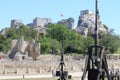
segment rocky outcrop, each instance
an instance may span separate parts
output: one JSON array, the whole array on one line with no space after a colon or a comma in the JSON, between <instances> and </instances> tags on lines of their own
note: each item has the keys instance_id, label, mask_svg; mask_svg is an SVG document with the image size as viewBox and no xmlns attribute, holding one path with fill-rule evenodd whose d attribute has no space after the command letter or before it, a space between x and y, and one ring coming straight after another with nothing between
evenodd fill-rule
<instances>
[{"instance_id":1,"label":"rocky outcrop","mask_svg":"<svg viewBox=\"0 0 120 80\"><path fill-rule=\"evenodd\" d=\"M44 18L36 17L33 21L33 22L26 25L30 26L30 29L33 30L37 30L38 31L40 35L42 35L46 34L46 30L48 26L48 24L51 24L52 23L52 19L50 18Z\"/></svg>"},{"instance_id":2,"label":"rocky outcrop","mask_svg":"<svg viewBox=\"0 0 120 80\"><path fill-rule=\"evenodd\" d=\"M1 35L6 35L6 33L7 29L5 28L6 29L2 29L0 32Z\"/></svg>"},{"instance_id":3,"label":"rocky outcrop","mask_svg":"<svg viewBox=\"0 0 120 80\"><path fill-rule=\"evenodd\" d=\"M11 44L12 48L11 53L9 55L10 58L13 59L14 59L15 56L17 52L21 52L19 53L24 54L25 48L27 47L28 43L29 42L24 41L24 37L22 37L18 40L12 40Z\"/></svg>"},{"instance_id":4,"label":"rocky outcrop","mask_svg":"<svg viewBox=\"0 0 120 80\"><path fill-rule=\"evenodd\" d=\"M93 35L95 31L94 32L95 28L95 15L92 11L88 10L84 10L82 11L81 12L81 13L79 17L78 26L76 27L76 31L81 34L85 36L89 35ZM102 34L107 32L107 31L100 20L100 17L98 17L98 34L102 35Z\"/></svg>"},{"instance_id":5,"label":"rocky outcrop","mask_svg":"<svg viewBox=\"0 0 120 80\"><path fill-rule=\"evenodd\" d=\"M72 18L67 18L69 19L64 19L60 21L59 20L57 24L61 24L65 25L68 29L73 29L74 27L74 19Z\"/></svg>"},{"instance_id":6,"label":"rocky outcrop","mask_svg":"<svg viewBox=\"0 0 120 80\"><path fill-rule=\"evenodd\" d=\"M3 59L7 59L7 55L4 53L0 51L0 60Z\"/></svg>"},{"instance_id":7,"label":"rocky outcrop","mask_svg":"<svg viewBox=\"0 0 120 80\"><path fill-rule=\"evenodd\" d=\"M27 53L28 51L28 56L32 57L34 61L35 59L36 61L36 57L40 54L40 44L34 42L36 41L34 39L30 41L26 49Z\"/></svg>"},{"instance_id":8,"label":"rocky outcrop","mask_svg":"<svg viewBox=\"0 0 120 80\"><path fill-rule=\"evenodd\" d=\"M19 28L23 23L22 20L18 19L13 19L15 20L11 20L11 27L15 28Z\"/></svg>"},{"instance_id":9,"label":"rocky outcrop","mask_svg":"<svg viewBox=\"0 0 120 80\"><path fill-rule=\"evenodd\" d=\"M10 51L9 58L11 59L15 59L16 56L20 58L21 61L21 58L23 58L27 56L28 54L28 57L32 57L34 61L39 53L40 55L40 44L36 43L35 44L35 40L28 41L24 41L24 37L22 37L18 40L12 40L11 44L12 46L11 53ZM20 57L21 55L22 57Z\"/></svg>"},{"instance_id":10,"label":"rocky outcrop","mask_svg":"<svg viewBox=\"0 0 120 80\"><path fill-rule=\"evenodd\" d=\"M47 24L52 23L52 19L50 18L44 18L36 17L33 21L33 23L26 24L32 28L32 29L36 28L40 29L38 28L43 28L47 26L45 25L49 25Z\"/></svg>"}]
</instances>

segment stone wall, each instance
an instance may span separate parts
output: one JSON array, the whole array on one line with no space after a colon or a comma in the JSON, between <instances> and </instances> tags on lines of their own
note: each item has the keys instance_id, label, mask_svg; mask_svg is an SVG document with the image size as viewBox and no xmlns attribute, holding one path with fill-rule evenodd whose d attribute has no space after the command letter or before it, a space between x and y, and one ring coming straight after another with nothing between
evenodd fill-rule
<instances>
[{"instance_id":1,"label":"stone wall","mask_svg":"<svg viewBox=\"0 0 120 80\"><path fill-rule=\"evenodd\" d=\"M50 55L44 56L46 55L42 55L38 57L37 56L37 61L0 61L0 74L36 74L51 73L52 71L54 72L60 68L58 67L60 62L60 56L54 55ZM83 63L81 64L79 60L73 60L72 57L68 56L65 56L65 62L66 68L64 68L72 72L73 71L81 71L81 70Z\"/></svg>"},{"instance_id":2,"label":"stone wall","mask_svg":"<svg viewBox=\"0 0 120 80\"><path fill-rule=\"evenodd\" d=\"M61 69L57 66L59 66L60 60L60 56L54 55L42 55L38 57L37 56L37 61L0 61L0 74L37 74L50 73L54 72L59 69ZM77 59L74 57L69 56L65 56L65 60L64 58L66 67L65 69L66 69L70 72L76 72L80 71L81 72L84 68L85 63L85 59L78 59L77 57ZM120 60L108 60L108 64L110 70L112 68L116 69L119 69L120 67Z\"/></svg>"},{"instance_id":3,"label":"stone wall","mask_svg":"<svg viewBox=\"0 0 120 80\"><path fill-rule=\"evenodd\" d=\"M50 62L44 62L38 61L40 62L35 62L31 61L33 62L19 62L21 63L17 62L7 62L1 63L0 61L0 66L2 63L2 66L0 68L0 74L31 74L46 73L51 73L51 71L54 71L60 68L58 68L59 62L55 64ZM65 64L68 65L65 67L68 67L68 70L71 71L79 70L79 67L76 66L76 67L72 65L71 67L70 63Z\"/></svg>"}]
</instances>

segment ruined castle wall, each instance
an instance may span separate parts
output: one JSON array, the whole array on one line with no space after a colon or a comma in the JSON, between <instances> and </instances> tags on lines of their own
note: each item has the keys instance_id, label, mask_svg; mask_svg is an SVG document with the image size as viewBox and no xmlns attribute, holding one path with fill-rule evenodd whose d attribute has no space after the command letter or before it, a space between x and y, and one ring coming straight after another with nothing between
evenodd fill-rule
<instances>
[{"instance_id":1,"label":"ruined castle wall","mask_svg":"<svg viewBox=\"0 0 120 80\"><path fill-rule=\"evenodd\" d=\"M38 61L0 61L0 74L23 74L21 75L26 74L37 74L50 73L54 72L60 68L58 67L60 62L60 56L55 55L51 55L45 56L47 55L42 55L38 57L37 60ZM82 71L84 68L85 63L85 59L78 59L78 57L65 56L65 60L64 58L65 62L66 68L64 68L70 72L82 72ZM108 60L108 65L109 69L113 68L115 69L119 69L120 67L120 60L108 59L107 62Z\"/></svg>"}]
</instances>

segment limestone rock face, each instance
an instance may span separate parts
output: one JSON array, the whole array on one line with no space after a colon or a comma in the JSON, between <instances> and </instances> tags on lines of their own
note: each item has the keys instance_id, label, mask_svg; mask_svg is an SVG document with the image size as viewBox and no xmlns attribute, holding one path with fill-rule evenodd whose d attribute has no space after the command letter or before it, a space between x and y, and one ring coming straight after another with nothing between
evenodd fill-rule
<instances>
[{"instance_id":1,"label":"limestone rock face","mask_svg":"<svg viewBox=\"0 0 120 80\"><path fill-rule=\"evenodd\" d=\"M50 23L52 23L52 19L50 18L44 18L36 17L33 21L33 23L26 24L32 28L32 29L36 28L40 29L38 28L43 28Z\"/></svg>"},{"instance_id":2,"label":"limestone rock face","mask_svg":"<svg viewBox=\"0 0 120 80\"><path fill-rule=\"evenodd\" d=\"M36 57L40 54L40 44L34 42L36 41L34 39L30 41L26 49L27 53L28 51L28 56L32 57L34 61L35 59L36 61Z\"/></svg>"},{"instance_id":3,"label":"limestone rock face","mask_svg":"<svg viewBox=\"0 0 120 80\"><path fill-rule=\"evenodd\" d=\"M19 28L21 24L22 25L23 24L22 20L16 19L12 20L11 21L11 27L15 28Z\"/></svg>"},{"instance_id":4,"label":"limestone rock face","mask_svg":"<svg viewBox=\"0 0 120 80\"><path fill-rule=\"evenodd\" d=\"M24 53L26 46L27 48L28 42L24 41L24 37L22 37L18 40L12 40L11 45L12 45L12 49L10 54L9 55L9 56L12 60L14 58L16 53L19 52L22 54Z\"/></svg>"},{"instance_id":5,"label":"limestone rock face","mask_svg":"<svg viewBox=\"0 0 120 80\"><path fill-rule=\"evenodd\" d=\"M89 35L93 35L95 31L95 15L92 11L88 10L85 10L81 11L81 15L80 13L78 24L76 28L76 31L81 34L85 36ZM100 20L100 18L98 15L98 24L97 22L98 26L97 25L98 29L98 34L102 34L107 32L107 31Z\"/></svg>"},{"instance_id":6,"label":"limestone rock face","mask_svg":"<svg viewBox=\"0 0 120 80\"><path fill-rule=\"evenodd\" d=\"M73 29L74 27L74 19L72 18L67 18L69 19L64 19L60 21L58 21L58 24L63 24L64 25L69 29Z\"/></svg>"},{"instance_id":7,"label":"limestone rock face","mask_svg":"<svg viewBox=\"0 0 120 80\"><path fill-rule=\"evenodd\" d=\"M2 29L0 32L1 35L6 35L6 33L7 29Z\"/></svg>"},{"instance_id":8,"label":"limestone rock face","mask_svg":"<svg viewBox=\"0 0 120 80\"><path fill-rule=\"evenodd\" d=\"M21 57L22 56L24 57L28 55L28 57L32 57L34 61L39 53L40 55L40 44L36 43L35 44L35 40L29 41L24 41L24 37L22 37L18 40L12 40L11 44L12 46L11 45L12 49L9 55L9 58L14 59L16 56L18 52L20 56L21 53Z\"/></svg>"}]
</instances>

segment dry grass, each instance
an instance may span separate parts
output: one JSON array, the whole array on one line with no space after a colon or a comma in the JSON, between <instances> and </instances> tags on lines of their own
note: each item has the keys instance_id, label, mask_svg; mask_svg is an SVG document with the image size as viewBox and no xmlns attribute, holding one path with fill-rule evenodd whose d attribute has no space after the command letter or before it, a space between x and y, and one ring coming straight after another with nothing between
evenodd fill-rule
<instances>
[{"instance_id":1,"label":"dry grass","mask_svg":"<svg viewBox=\"0 0 120 80\"><path fill-rule=\"evenodd\" d=\"M9 80L52 80L57 80L57 78L42 78L44 79L40 78L42 79L9 79ZM7 78L3 80L8 80Z\"/></svg>"},{"instance_id":2,"label":"dry grass","mask_svg":"<svg viewBox=\"0 0 120 80\"><path fill-rule=\"evenodd\" d=\"M40 79L3 79L6 80L57 80L59 78L42 78ZM72 78L74 79L70 79L73 80L80 80L80 78ZM1 78L0 80L2 80Z\"/></svg>"}]
</instances>

